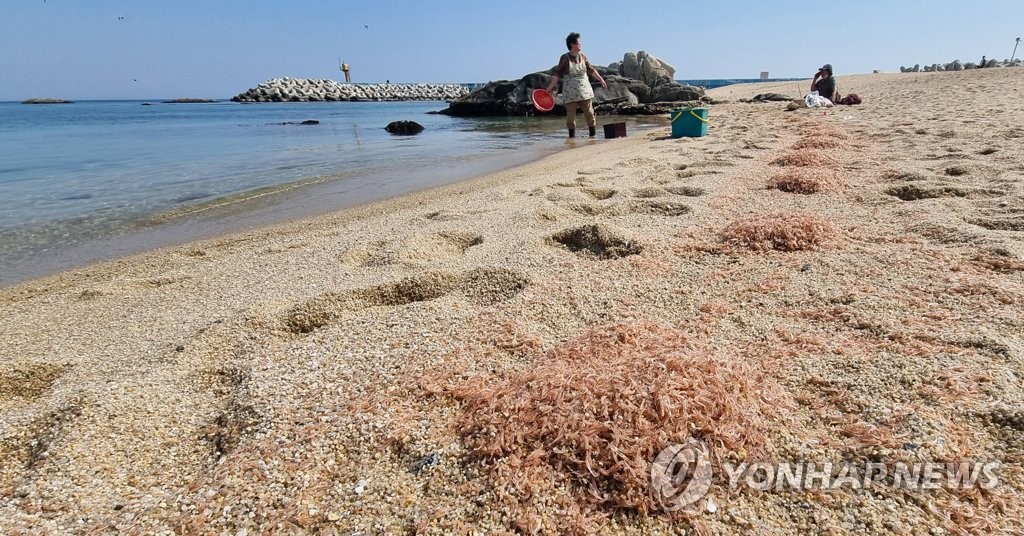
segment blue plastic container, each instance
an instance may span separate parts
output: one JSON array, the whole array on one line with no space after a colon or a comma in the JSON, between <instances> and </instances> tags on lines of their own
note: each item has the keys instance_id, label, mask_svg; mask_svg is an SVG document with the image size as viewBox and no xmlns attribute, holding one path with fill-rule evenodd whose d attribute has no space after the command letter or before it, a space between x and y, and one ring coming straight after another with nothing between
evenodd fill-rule
<instances>
[{"instance_id":1,"label":"blue plastic container","mask_svg":"<svg viewBox=\"0 0 1024 536\"><path fill-rule=\"evenodd\" d=\"M670 115L672 128L671 135L674 138L687 137L701 137L707 135L708 115L708 110L705 108L689 108L685 109L673 110Z\"/></svg>"}]
</instances>

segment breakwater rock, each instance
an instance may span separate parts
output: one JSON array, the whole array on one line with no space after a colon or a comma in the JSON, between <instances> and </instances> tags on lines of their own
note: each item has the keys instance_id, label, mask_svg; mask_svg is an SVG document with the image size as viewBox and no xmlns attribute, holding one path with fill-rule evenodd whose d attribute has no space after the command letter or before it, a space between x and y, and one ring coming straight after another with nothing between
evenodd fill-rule
<instances>
[{"instance_id":1,"label":"breakwater rock","mask_svg":"<svg viewBox=\"0 0 1024 536\"><path fill-rule=\"evenodd\" d=\"M284 77L268 80L232 98L236 102L306 102L329 101L402 101L425 100L450 101L468 94L469 90L465 86L458 84L354 84L342 83L328 79L305 79Z\"/></svg>"},{"instance_id":2,"label":"breakwater rock","mask_svg":"<svg viewBox=\"0 0 1024 536\"><path fill-rule=\"evenodd\" d=\"M911 72L925 72L956 71L969 70L977 68L1018 67L1022 65L1022 59L1016 59L1012 60L1006 59L1001 61L994 59L987 59L984 65L981 65L980 60L978 64L972 62L962 63L958 60L943 64L938 64L924 65L916 64L912 67L900 66L900 72L906 73Z\"/></svg>"}]
</instances>

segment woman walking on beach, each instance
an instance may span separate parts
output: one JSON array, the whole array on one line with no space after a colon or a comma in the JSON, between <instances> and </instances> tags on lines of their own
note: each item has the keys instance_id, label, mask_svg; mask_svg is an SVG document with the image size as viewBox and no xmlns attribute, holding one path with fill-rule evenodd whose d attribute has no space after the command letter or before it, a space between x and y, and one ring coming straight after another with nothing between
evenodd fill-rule
<instances>
[{"instance_id":1,"label":"woman walking on beach","mask_svg":"<svg viewBox=\"0 0 1024 536\"><path fill-rule=\"evenodd\" d=\"M591 138L596 135L596 118L592 103L594 92L589 80L588 75L597 79L603 88L607 88L607 84L581 51L580 33L572 32L566 38L566 45L569 51L561 56L553 77L547 89L548 93L554 91L560 80L564 79L562 93L567 115L567 126L570 138L575 136L575 122L577 109L582 108L586 118Z\"/></svg>"}]
</instances>

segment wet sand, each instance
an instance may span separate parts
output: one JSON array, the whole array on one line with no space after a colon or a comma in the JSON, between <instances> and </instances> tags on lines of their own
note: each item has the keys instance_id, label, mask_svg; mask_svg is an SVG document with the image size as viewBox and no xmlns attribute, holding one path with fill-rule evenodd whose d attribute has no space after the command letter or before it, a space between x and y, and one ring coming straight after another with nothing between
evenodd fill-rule
<instances>
[{"instance_id":1,"label":"wet sand","mask_svg":"<svg viewBox=\"0 0 1024 536\"><path fill-rule=\"evenodd\" d=\"M0 290L0 456L0 533L393 533L1014 534L1022 530L1024 291L1024 108L1019 106L1024 69L993 69L962 72L839 76L840 91L859 93L864 105L786 112L784 103L736 103L765 91L800 95L795 84L732 86L710 92L733 103L711 106L708 137L672 140L665 131L591 143L500 173L341 212L109 261ZM999 484L993 490L730 491L722 464L744 461L960 461L1000 461ZM685 512L667 515L650 496L648 464L661 449L690 436L709 446L715 478L709 493Z\"/></svg>"}]
</instances>

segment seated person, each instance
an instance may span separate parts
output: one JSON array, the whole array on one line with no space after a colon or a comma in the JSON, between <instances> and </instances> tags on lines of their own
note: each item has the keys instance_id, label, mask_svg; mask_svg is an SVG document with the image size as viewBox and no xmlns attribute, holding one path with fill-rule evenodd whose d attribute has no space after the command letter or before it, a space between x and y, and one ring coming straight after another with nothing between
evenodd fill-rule
<instances>
[{"instance_id":1,"label":"seated person","mask_svg":"<svg viewBox=\"0 0 1024 536\"><path fill-rule=\"evenodd\" d=\"M826 98L835 103L836 91L836 83L831 64L824 64L814 76L811 85L811 91L817 91L819 96Z\"/></svg>"}]
</instances>

